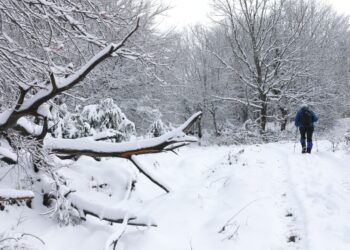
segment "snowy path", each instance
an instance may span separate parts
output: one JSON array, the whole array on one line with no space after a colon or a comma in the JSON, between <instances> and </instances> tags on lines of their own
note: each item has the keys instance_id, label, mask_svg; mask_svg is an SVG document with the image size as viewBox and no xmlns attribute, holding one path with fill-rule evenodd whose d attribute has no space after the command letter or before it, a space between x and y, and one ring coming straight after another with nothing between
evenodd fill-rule
<instances>
[{"instance_id":1,"label":"snowy path","mask_svg":"<svg viewBox=\"0 0 350 250\"><path fill-rule=\"evenodd\" d=\"M178 156L169 153L139 158L164 181L172 187L173 192L165 194L141 175L132 198L133 208L141 208L140 212L153 217L158 224L157 228L140 228L130 227L118 243L117 250L304 250L350 250L350 155L342 151L331 153L328 142L320 142L320 151L310 155L303 155L293 152L293 144L270 144L257 146L199 147L182 149ZM60 249L73 250L81 249L90 250L101 250L109 236L120 227L93 219L74 227L59 227L48 218L36 214L35 210L14 207L7 213L0 213L0 232L8 230L16 224L19 216L27 218L16 230L38 235L47 243L43 249L56 250ZM97 164L92 166L98 172L103 162L91 161L83 161L84 164ZM112 168L115 174L120 170ZM112 160L108 164L118 164Z\"/></svg>"},{"instance_id":2,"label":"snowy path","mask_svg":"<svg viewBox=\"0 0 350 250\"><path fill-rule=\"evenodd\" d=\"M304 221L305 235L303 241L307 243L307 249L338 250L346 250L350 249L350 227L349 223L350 215L350 190L349 186L350 178L350 164L346 165L346 161L340 159L331 153L324 152L322 153L316 153L312 155L298 156L293 155L288 157L291 183L293 186L300 207L303 212Z\"/></svg>"},{"instance_id":3,"label":"snowy path","mask_svg":"<svg viewBox=\"0 0 350 250\"><path fill-rule=\"evenodd\" d=\"M172 250L189 249L216 249L229 250L240 249L285 250L346 250L350 249L350 226L347 225L350 218L350 168L345 164L349 157L342 153L323 152L306 155L294 153L292 144L270 144L262 146L193 149L181 153L181 160L173 159L158 159L161 165L171 162L173 174L179 179L174 193L151 203L147 210L159 221L159 228L144 232L142 237L139 233L134 232L124 238L127 250L146 249Z\"/></svg>"}]
</instances>

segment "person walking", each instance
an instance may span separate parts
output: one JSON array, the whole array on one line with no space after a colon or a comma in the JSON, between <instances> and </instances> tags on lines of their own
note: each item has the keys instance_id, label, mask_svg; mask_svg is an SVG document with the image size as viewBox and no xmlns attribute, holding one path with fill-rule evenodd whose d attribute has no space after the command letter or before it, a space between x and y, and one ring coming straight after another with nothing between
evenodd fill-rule
<instances>
[{"instance_id":1,"label":"person walking","mask_svg":"<svg viewBox=\"0 0 350 250\"><path fill-rule=\"evenodd\" d=\"M312 138L314 130L314 123L318 121L318 118L315 113L311 110L307 104L302 104L301 108L300 109L297 113L295 117L295 126L299 128L300 133L301 137L300 141L302 148L302 153L311 153L311 152L313 145Z\"/></svg>"}]
</instances>

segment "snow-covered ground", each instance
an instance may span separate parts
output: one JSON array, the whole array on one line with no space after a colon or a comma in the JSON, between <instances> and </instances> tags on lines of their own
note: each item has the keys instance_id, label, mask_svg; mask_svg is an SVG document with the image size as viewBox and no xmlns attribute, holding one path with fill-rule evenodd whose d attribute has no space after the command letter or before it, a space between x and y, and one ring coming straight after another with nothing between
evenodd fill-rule
<instances>
[{"instance_id":1,"label":"snow-covered ground","mask_svg":"<svg viewBox=\"0 0 350 250\"><path fill-rule=\"evenodd\" d=\"M139 157L146 165L171 187L172 192L166 195L141 175L128 206L140 214L148 215L154 219L158 227L143 228L129 227L119 242L116 249L131 250L251 250L346 250L350 249L350 154L340 150L332 152L330 142L320 140L312 155L300 155L298 144L294 153L294 143L281 143L247 146L213 147L194 147L181 149L177 155L170 153ZM11 206L0 212L0 236L17 236L24 232L40 237L45 243L29 235L23 243L35 249L96 250L104 249L107 239L122 227L118 224L111 225L92 217L82 224L75 226L61 227L46 216L39 214L40 209L33 209ZM97 162L84 157L67 172L82 171L85 165L87 173L97 172L99 168L104 169L111 179L121 168L132 167L124 160L110 159ZM113 188L119 188L117 183Z\"/></svg>"}]
</instances>

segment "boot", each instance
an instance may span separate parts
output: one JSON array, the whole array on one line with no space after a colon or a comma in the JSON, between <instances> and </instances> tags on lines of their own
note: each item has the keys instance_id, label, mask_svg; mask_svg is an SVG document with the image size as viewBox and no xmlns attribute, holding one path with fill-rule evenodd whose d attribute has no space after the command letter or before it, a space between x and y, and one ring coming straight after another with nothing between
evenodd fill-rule
<instances>
[{"instance_id":1,"label":"boot","mask_svg":"<svg viewBox=\"0 0 350 250\"><path fill-rule=\"evenodd\" d=\"M313 148L313 143L312 142L308 142L307 144L307 148L306 152L310 154L311 154L312 146Z\"/></svg>"},{"instance_id":2,"label":"boot","mask_svg":"<svg viewBox=\"0 0 350 250\"><path fill-rule=\"evenodd\" d=\"M302 154L307 153L307 148L306 147L302 147Z\"/></svg>"}]
</instances>

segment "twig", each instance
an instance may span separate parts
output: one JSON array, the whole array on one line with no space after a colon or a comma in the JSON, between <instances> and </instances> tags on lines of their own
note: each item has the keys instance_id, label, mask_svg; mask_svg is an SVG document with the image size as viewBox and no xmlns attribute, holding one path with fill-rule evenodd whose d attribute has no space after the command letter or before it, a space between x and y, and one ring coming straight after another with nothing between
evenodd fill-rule
<instances>
[{"instance_id":1,"label":"twig","mask_svg":"<svg viewBox=\"0 0 350 250\"><path fill-rule=\"evenodd\" d=\"M0 239L0 243L8 240L15 240L17 242L21 240L24 236L29 236L34 238L41 242L44 246L45 244L45 243L42 239L35 235L27 233L22 233L21 236L17 237L8 237L1 240Z\"/></svg>"},{"instance_id":2,"label":"twig","mask_svg":"<svg viewBox=\"0 0 350 250\"><path fill-rule=\"evenodd\" d=\"M233 219L247 208L253 204L254 203L258 201L264 199L262 198L258 199L252 201L248 203L234 214L224 225L218 232L219 233L221 233L225 231L227 226L231 225L232 224L231 222Z\"/></svg>"},{"instance_id":3,"label":"twig","mask_svg":"<svg viewBox=\"0 0 350 250\"><path fill-rule=\"evenodd\" d=\"M42 243L44 246L45 244L45 243L42 239L35 235L27 233L23 233L21 237L26 236L30 236L36 239Z\"/></svg>"},{"instance_id":4,"label":"twig","mask_svg":"<svg viewBox=\"0 0 350 250\"><path fill-rule=\"evenodd\" d=\"M129 218L128 214L126 214L123 220L123 222L120 229L115 233L107 240L105 250L108 250L110 246L113 246L113 250L115 250L119 241L124 234L127 228L128 223L129 219ZM112 240L111 239L111 238L116 238Z\"/></svg>"}]
</instances>

